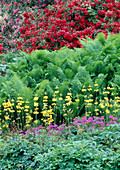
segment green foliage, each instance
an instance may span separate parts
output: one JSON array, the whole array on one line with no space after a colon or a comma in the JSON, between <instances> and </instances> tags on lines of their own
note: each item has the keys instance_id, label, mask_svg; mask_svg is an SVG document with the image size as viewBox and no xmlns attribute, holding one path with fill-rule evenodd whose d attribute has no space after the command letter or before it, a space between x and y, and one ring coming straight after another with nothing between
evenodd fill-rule
<instances>
[{"instance_id":1,"label":"green foliage","mask_svg":"<svg viewBox=\"0 0 120 170\"><path fill-rule=\"evenodd\" d=\"M93 91L92 89L93 98L95 99L94 87L94 83L97 82L99 86L99 91L97 94L99 100L99 96L103 98L104 97L102 93L104 88L105 88L109 85L113 85L118 88L118 95L120 88L119 78L120 68L119 69L120 62L120 58L119 43L120 35L110 35L110 33L106 39L105 35L100 32L94 40L86 37L86 40L82 40L81 43L85 46L82 48L68 49L66 46L57 51L50 52L46 50L38 50L34 51L30 54L21 51L15 59L14 56L12 62L7 66L10 68L6 70L6 76L1 78L0 94L1 100L10 98L8 99L16 98L18 94L26 100L28 98L30 101L36 93L40 99L41 102L45 91L48 93L49 103L54 91L56 84L59 88L59 92L63 94L64 99L70 87L73 96L72 97L72 102L74 103L73 112L77 113L76 112L75 103L75 98L77 94L86 95L90 96L90 92L83 93L82 89L84 85L87 87L91 84ZM82 108L78 103L77 107L80 115L84 114L84 101L81 104ZM42 103L39 110L42 111ZM33 108L32 104L30 108ZM83 108L83 110L80 109Z\"/></svg>"},{"instance_id":2,"label":"green foliage","mask_svg":"<svg viewBox=\"0 0 120 170\"><path fill-rule=\"evenodd\" d=\"M47 169L45 170L52 169L81 169L85 168L90 169L114 169L118 170L120 167L120 145L119 141L120 137L120 125L115 125L113 124L107 127L102 130L101 129L89 130L80 131L80 127L77 127L73 125L69 128L66 126L63 131L59 134L57 130L52 136L48 132L47 134L45 129L39 129L40 134L38 135L32 136L32 132L27 132L28 137L24 138L24 139L17 134L11 136L4 139L0 139L0 148L1 170L4 169L33 169L37 170L38 169Z\"/></svg>"}]
</instances>

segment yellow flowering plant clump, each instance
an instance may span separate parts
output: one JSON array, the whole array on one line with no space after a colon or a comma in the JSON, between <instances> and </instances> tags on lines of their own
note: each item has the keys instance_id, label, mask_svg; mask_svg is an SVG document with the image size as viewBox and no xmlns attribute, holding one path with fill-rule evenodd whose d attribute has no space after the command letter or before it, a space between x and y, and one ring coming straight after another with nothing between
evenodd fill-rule
<instances>
[{"instance_id":1,"label":"yellow flowering plant clump","mask_svg":"<svg viewBox=\"0 0 120 170\"><path fill-rule=\"evenodd\" d=\"M88 87L82 86L84 87L82 88L87 90L82 90L82 93L85 93L84 97L85 109L85 116L95 116L93 115L100 116L105 116L106 118L107 119L111 113L112 114L115 116L119 116L118 115L120 104L120 98L116 92L116 89L112 86L107 86L107 87L103 89L102 94L99 92L99 86L95 81L94 87L93 85L94 89L92 92L92 87L89 85ZM90 93L91 91L91 95Z\"/></svg>"}]
</instances>

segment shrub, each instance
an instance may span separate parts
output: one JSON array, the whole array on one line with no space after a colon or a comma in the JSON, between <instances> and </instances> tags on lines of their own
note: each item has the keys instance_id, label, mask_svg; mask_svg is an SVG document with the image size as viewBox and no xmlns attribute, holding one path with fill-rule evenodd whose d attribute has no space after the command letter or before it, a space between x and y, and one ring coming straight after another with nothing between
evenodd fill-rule
<instances>
[{"instance_id":1,"label":"shrub","mask_svg":"<svg viewBox=\"0 0 120 170\"><path fill-rule=\"evenodd\" d=\"M46 49L50 50L50 51L59 49L64 46L71 48L77 47L81 47L82 46L79 41L78 38L82 39L86 37L87 36L91 38L95 38L98 32L102 32L106 34L107 35L109 31L113 34L115 34L119 32L120 25L119 24L119 12L120 6L119 2L115 3L115 2L111 0L109 1L106 0L106 4L104 1L88 1L86 2L82 1L82 2L78 0L79 1L76 1L61 3L57 5L49 6L43 10L44 11L44 15L42 18L39 14L43 11L40 8L38 11L38 15L36 18L31 12L27 12L23 14L24 18L24 23L25 25L20 28L20 33L21 33L17 49L22 49L26 52L31 52L32 50L39 49Z\"/></svg>"}]
</instances>

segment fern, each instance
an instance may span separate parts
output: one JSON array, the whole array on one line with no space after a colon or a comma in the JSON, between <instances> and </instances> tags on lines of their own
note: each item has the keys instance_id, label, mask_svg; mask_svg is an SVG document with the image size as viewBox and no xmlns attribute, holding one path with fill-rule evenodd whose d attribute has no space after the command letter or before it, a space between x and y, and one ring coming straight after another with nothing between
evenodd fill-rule
<instances>
[{"instance_id":1,"label":"fern","mask_svg":"<svg viewBox=\"0 0 120 170\"><path fill-rule=\"evenodd\" d=\"M65 81L66 77L63 71L59 66L57 70L58 74L58 78L63 81L64 79Z\"/></svg>"},{"instance_id":2,"label":"fern","mask_svg":"<svg viewBox=\"0 0 120 170\"><path fill-rule=\"evenodd\" d=\"M98 33L97 36L98 39L100 43L104 46L106 41L105 36L106 35L102 33Z\"/></svg>"},{"instance_id":3,"label":"fern","mask_svg":"<svg viewBox=\"0 0 120 170\"><path fill-rule=\"evenodd\" d=\"M43 80L43 81L39 83L38 87L38 91L37 89L36 93L38 96L39 97L43 96L44 93L47 88L47 85L50 83L49 80Z\"/></svg>"},{"instance_id":4,"label":"fern","mask_svg":"<svg viewBox=\"0 0 120 170\"><path fill-rule=\"evenodd\" d=\"M79 94L81 90L82 86L82 84L79 80L79 79L75 77L71 83L71 85L72 89L75 94Z\"/></svg>"},{"instance_id":5,"label":"fern","mask_svg":"<svg viewBox=\"0 0 120 170\"><path fill-rule=\"evenodd\" d=\"M86 70L85 67L80 66L78 69L78 72L75 76L75 78L78 78L81 83L84 84L86 81L87 84L91 84L92 81L89 74Z\"/></svg>"}]
</instances>

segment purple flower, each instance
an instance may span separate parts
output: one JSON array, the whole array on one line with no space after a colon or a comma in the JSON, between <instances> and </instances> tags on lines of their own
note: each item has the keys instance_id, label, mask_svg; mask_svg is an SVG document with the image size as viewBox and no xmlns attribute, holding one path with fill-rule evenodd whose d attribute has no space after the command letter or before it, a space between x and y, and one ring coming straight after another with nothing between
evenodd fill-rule
<instances>
[{"instance_id":1,"label":"purple flower","mask_svg":"<svg viewBox=\"0 0 120 170\"><path fill-rule=\"evenodd\" d=\"M0 134L2 134L2 131L0 131Z\"/></svg>"},{"instance_id":2,"label":"purple flower","mask_svg":"<svg viewBox=\"0 0 120 170\"><path fill-rule=\"evenodd\" d=\"M96 125L98 123L92 123L92 125Z\"/></svg>"},{"instance_id":3,"label":"purple flower","mask_svg":"<svg viewBox=\"0 0 120 170\"><path fill-rule=\"evenodd\" d=\"M116 117L112 120L117 121L118 119Z\"/></svg>"},{"instance_id":4,"label":"purple flower","mask_svg":"<svg viewBox=\"0 0 120 170\"><path fill-rule=\"evenodd\" d=\"M113 118L113 115L110 115L109 118Z\"/></svg>"},{"instance_id":5,"label":"purple flower","mask_svg":"<svg viewBox=\"0 0 120 170\"><path fill-rule=\"evenodd\" d=\"M105 125L105 122L104 123L103 121L99 123L103 126Z\"/></svg>"},{"instance_id":6,"label":"purple flower","mask_svg":"<svg viewBox=\"0 0 120 170\"><path fill-rule=\"evenodd\" d=\"M25 131L26 135L28 133L31 133L31 130L29 130Z\"/></svg>"},{"instance_id":7,"label":"purple flower","mask_svg":"<svg viewBox=\"0 0 120 170\"><path fill-rule=\"evenodd\" d=\"M51 125L53 124L49 125L49 128L55 128L59 126L57 125Z\"/></svg>"}]
</instances>

